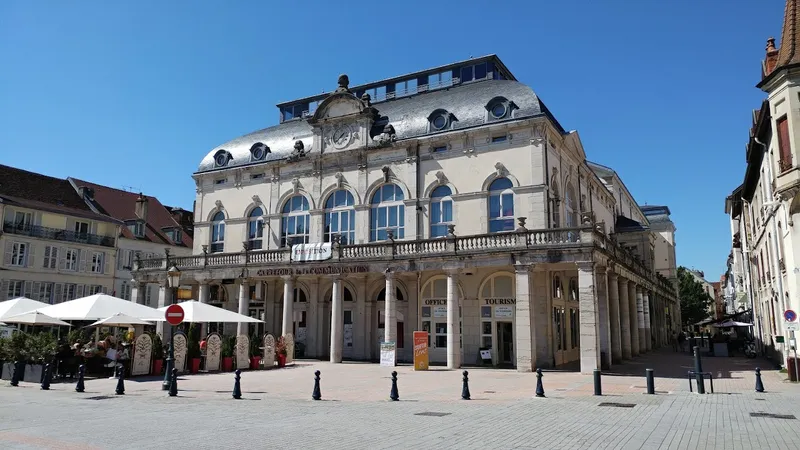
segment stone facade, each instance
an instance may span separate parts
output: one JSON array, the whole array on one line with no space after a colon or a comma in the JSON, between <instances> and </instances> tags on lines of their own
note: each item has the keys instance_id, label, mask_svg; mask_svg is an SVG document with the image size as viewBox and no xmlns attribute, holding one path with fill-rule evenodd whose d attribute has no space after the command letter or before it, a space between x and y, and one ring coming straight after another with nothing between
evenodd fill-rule
<instances>
[{"instance_id":1,"label":"stone facade","mask_svg":"<svg viewBox=\"0 0 800 450\"><path fill-rule=\"evenodd\" d=\"M197 186L194 256L141 259L134 274L139 282L164 283L168 266L176 265L202 301L265 317L266 324L258 331L292 335L305 346L305 355L337 362L346 359L377 360L380 341L396 341L399 361L411 361L413 330L428 330L430 361L454 368L479 362L479 349L491 349L493 364L525 371L579 361L583 372L610 365L631 347L631 336L623 332L624 308L617 308L619 290L634 289L631 330L652 329L644 320L659 324L652 341L642 342L642 351L667 343L669 330L677 330L676 313L664 322L665 311L679 309L674 286L654 271L645 254L625 249L618 243L626 234L615 227L621 215L646 226L647 219L626 190L612 190L587 160L577 132L566 132L531 90L514 79L497 57L491 56L351 89L344 75L334 93L298 101L298 105L318 104L316 110L292 118L292 104L281 104L282 124L239 138L212 150L194 175ZM397 86L415 79L415 93L401 99ZM369 92L380 92L391 87L393 96L372 103ZM434 89L434 78L450 74L448 89ZM485 77L465 83L466 66ZM636 298L653 300L642 303L637 317ZM315 255L298 261L300 250Z\"/></svg>"}]
</instances>

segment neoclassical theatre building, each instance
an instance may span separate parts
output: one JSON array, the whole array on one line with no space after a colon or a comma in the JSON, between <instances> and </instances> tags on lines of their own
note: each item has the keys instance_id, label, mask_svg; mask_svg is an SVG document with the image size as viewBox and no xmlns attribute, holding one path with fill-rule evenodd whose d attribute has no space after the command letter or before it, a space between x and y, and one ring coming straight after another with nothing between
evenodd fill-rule
<instances>
[{"instance_id":1,"label":"neoclassical theatre building","mask_svg":"<svg viewBox=\"0 0 800 450\"><path fill-rule=\"evenodd\" d=\"M613 169L588 162L577 131L565 131L531 88L519 82L495 54L354 87L343 74L332 92L280 104L280 124L234 139L209 151L193 176L196 186L194 256L137 260L136 284L159 283L161 306L173 298L166 283L168 267L179 267L184 285L191 285L198 300L263 319L266 325L239 325L236 333L291 335L304 346L306 358L378 360L381 342L395 342L399 362L413 360L413 331L427 330L430 361L452 368L479 363L480 350L490 350L492 364L525 371L579 362L582 372L604 367L667 343L680 321L675 285L654 271L655 237L645 216ZM208 330L223 328L221 324L208 324Z\"/></svg>"}]
</instances>

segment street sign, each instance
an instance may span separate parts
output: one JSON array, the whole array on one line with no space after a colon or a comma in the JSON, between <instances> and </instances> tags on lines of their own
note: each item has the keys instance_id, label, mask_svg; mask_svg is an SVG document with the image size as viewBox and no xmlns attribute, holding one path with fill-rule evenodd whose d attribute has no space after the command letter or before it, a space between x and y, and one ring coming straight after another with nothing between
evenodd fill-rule
<instances>
[{"instance_id":1,"label":"street sign","mask_svg":"<svg viewBox=\"0 0 800 450\"><path fill-rule=\"evenodd\" d=\"M785 322L785 324L786 330L791 331L796 331L800 330L800 323L796 322Z\"/></svg>"},{"instance_id":2,"label":"street sign","mask_svg":"<svg viewBox=\"0 0 800 450\"><path fill-rule=\"evenodd\" d=\"M165 318L167 322L171 325L176 326L182 323L184 319L184 311L182 307L177 304L173 304L168 307L165 312Z\"/></svg>"},{"instance_id":3,"label":"street sign","mask_svg":"<svg viewBox=\"0 0 800 450\"><path fill-rule=\"evenodd\" d=\"M788 309L784 311L783 316L786 322L794 322L797 320L797 316L796 312L790 309Z\"/></svg>"}]
</instances>

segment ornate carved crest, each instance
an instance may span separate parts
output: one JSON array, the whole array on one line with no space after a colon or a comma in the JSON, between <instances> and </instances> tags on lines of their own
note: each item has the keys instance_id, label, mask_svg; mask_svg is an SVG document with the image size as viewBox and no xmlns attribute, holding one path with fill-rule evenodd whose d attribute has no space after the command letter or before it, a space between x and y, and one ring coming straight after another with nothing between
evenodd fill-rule
<instances>
[{"instance_id":1,"label":"ornate carved crest","mask_svg":"<svg viewBox=\"0 0 800 450\"><path fill-rule=\"evenodd\" d=\"M264 338L263 347L264 345L264 353L262 361L265 368L272 368L275 363L275 352L276 340L271 334L267 334Z\"/></svg>"},{"instance_id":2,"label":"ornate carved crest","mask_svg":"<svg viewBox=\"0 0 800 450\"><path fill-rule=\"evenodd\" d=\"M175 346L174 351L175 360L174 363L174 367L178 369L178 372L185 372L185 365L187 353L187 339L185 334L181 332L177 332L174 337L173 340Z\"/></svg>"},{"instance_id":3,"label":"ornate carved crest","mask_svg":"<svg viewBox=\"0 0 800 450\"><path fill-rule=\"evenodd\" d=\"M443 172L441 171L437 171L435 175L439 184L442 185L448 182L447 178Z\"/></svg>"},{"instance_id":4,"label":"ornate carved crest","mask_svg":"<svg viewBox=\"0 0 800 450\"><path fill-rule=\"evenodd\" d=\"M495 165L496 175L498 177L503 177L507 172L506 168L501 162L497 162Z\"/></svg>"},{"instance_id":5,"label":"ornate carved crest","mask_svg":"<svg viewBox=\"0 0 800 450\"><path fill-rule=\"evenodd\" d=\"M131 368L131 374L132 376L149 374L152 354L152 340L148 334L142 334L135 339L134 346L133 360Z\"/></svg>"},{"instance_id":6,"label":"ornate carved crest","mask_svg":"<svg viewBox=\"0 0 800 450\"><path fill-rule=\"evenodd\" d=\"M390 179L390 170L389 166L384 166L383 168L382 166L383 177L384 183L388 183Z\"/></svg>"},{"instance_id":7,"label":"ornate carved crest","mask_svg":"<svg viewBox=\"0 0 800 450\"><path fill-rule=\"evenodd\" d=\"M253 195L252 198L253 203L257 205L262 203L260 197L257 195Z\"/></svg>"},{"instance_id":8,"label":"ornate carved crest","mask_svg":"<svg viewBox=\"0 0 800 450\"><path fill-rule=\"evenodd\" d=\"M210 333L206 339L206 360L205 369L208 371L216 371L220 370L221 354L221 338L218 333Z\"/></svg>"},{"instance_id":9,"label":"ornate carved crest","mask_svg":"<svg viewBox=\"0 0 800 450\"><path fill-rule=\"evenodd\" d=\"M336 183L337 188L341 189L343 184L344 177L342 173L341 172L337 172L335 175Z\"/></svg>"},{"instance_id":10,"label":"ornate carved crest","mask_svg":"<svg viewBox=\"0 0 800 450\"><path fill-rule=\"evenodd\" d=\"M292 152L287 159L290 162L297 162L302 158L306 156L306 152L304 146L303 140L297 140L294 145Z\"/></svg>"},{"instance_id":11,"label":"ornate carved crest","mask_svg":"<svg viewBox=\"0 0 800 450\"><path fill-rule=\"evenodd\" d=\"M295 342L294 344L294 337L292 333L288 333L284 336L284 340L286 347L287 354L286 359L286 364L293 362Z\"/></svg>"},{"instance_id":12,"label":"ornate carved crest","mask_svg":"<svg viewBox=\"0 0 800 450\"><path fill-rule=\"evenodd\" d=\"M219 209L221 209L223 208L221 200L217 199L215 202L215 206Z\"/></svg>"},{"instance_id":13,"label":"ornate carved crest","mask_svg":"<svg viewBox=\"0 0 800 450\"><path fill-rule=\"evenodd\" d=\"M236 338L235 352L236 362L236 366L238 369L249 368L249 339L247 335L238 335Z\"/></svg>"},{"instance_id":14,"label":"ornate carved crest","mask_svg":"<svg viewBox=\"0 0 800 450\"><path fill-rule=\"evenodd\" d=\"M299 191L300 185L300 181L298 177L294 177L291 182L292 184L292 188L294 193L297 194Z\"/></svg>"}]
</instances>

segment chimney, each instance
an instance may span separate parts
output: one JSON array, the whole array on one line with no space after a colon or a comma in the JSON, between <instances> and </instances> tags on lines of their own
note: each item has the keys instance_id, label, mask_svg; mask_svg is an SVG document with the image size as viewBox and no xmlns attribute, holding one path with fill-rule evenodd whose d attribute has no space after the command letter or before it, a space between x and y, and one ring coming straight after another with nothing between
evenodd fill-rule
<instances>
[{"instance_id":1,"label":"chimney","mask_svg":"<svg viewBox=\"0 0 800 450\"><path fill-rule=\"evenodd\" d=\"M146 222L147 221L148 205L148 201L147 197L140 193L136 201L135 210L135 215L140 219Z\"/></svg>"},{"instance_id":2,"label":"chimney","mask_svg":"<svg viewBox=\"0 0 800 450\"><path fill-rule=\"evenodd\" d=\"M771 37L767 40L766 53L766 57L764 63L764 76L767 76L773 72L777 65L779 52L775 45L775 37Z\"/></svg>"}]
</instances>

